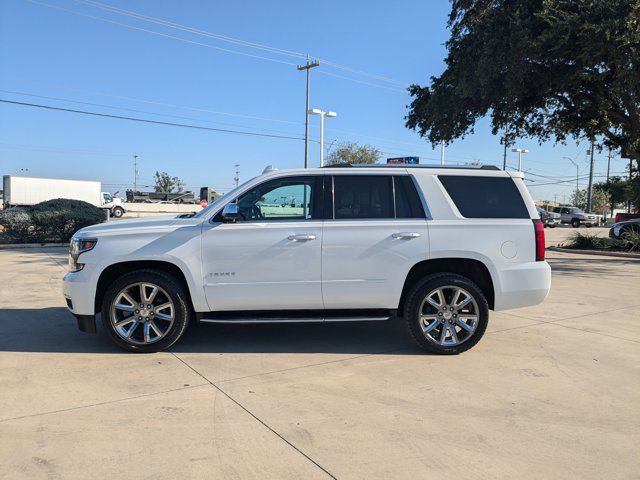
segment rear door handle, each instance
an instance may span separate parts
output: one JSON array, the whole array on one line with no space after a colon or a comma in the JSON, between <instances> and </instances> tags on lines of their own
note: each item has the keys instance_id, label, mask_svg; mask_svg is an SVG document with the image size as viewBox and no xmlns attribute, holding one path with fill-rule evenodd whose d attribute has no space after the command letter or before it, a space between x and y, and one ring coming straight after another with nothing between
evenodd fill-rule
<instances>
[{"instance_id":1,"label":"rear door handle","mask_svg":"<svg viewBox=\"0 0 640 480\"><path fill-rule=\"evenodd\" d=\"M293 241L307 241L314 240L316 239L316 235L310 234L296 234L288 236L288 240Z\"/></svg>"},{"instance_id":2,"label":"rear door handle","mask_svg":"<svg viewBox=\"0 0 640 480\"><path fill-rule=\"evenodd\" d=\"M398 232L392 234L393 238L400 239L409 239L416 238L420 237L420 233L414 232Z\"/></svg>"}]
</instances>

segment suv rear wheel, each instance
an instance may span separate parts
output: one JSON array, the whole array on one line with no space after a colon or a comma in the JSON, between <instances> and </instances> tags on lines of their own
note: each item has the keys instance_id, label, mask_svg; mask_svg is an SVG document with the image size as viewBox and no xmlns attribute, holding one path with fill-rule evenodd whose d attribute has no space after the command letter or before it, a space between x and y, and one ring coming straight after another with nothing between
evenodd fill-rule
<instances>
[{"instance_id":1,"label":"suv rear wheel","mask_svg":"<svg viewBox=\"0 0 640 480\"><path fill-rule=\"evenodd\" d=\"M486 330L488 319L488 304L484 295L477 285L465 277L454 274L437 274L425 278L412 289L407 298L404 311L404 316L411 334L414 339L421 347L430 352L440 354L459 354L473 347L481 338Z\"/></svg>"},{"instance_id":2,"label":"suv rear wheel","mask_svg":"<svg viewBox=\"0 0 640 480\"><path fill-rule=\"evenodd\" d=\"M188 297L180 284L174 277L161 271L151 270L137 270L121 276L112 283L105 293L101 313L103 325L114 342L124 349L136 352L157 352L169 348L182 336L189 322L191 314Z\"/></svg>"}]
</instances>

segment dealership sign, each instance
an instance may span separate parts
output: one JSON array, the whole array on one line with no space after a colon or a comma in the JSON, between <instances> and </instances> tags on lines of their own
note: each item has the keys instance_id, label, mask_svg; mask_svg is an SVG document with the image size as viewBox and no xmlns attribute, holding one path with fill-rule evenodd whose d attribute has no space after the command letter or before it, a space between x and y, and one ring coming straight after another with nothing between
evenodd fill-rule
<instances>
[{"instance_id":1,"label":"dealership sign","mask_svg":"<svg viewBox=\"0 0 640 480\"><path fill-rule=\"evenodd\" d=\"M408 156L410 157L405 157L387 158L387 164L419 164L419 157L415 156Z\"/></svg>"}]
</instances>

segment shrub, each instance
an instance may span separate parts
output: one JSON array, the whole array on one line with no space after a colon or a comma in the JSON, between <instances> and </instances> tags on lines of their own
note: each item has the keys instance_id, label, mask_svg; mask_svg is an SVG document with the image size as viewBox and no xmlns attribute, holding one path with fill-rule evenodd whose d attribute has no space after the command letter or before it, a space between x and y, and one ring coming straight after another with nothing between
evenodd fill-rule
<instances>
[{"instance_id":1,"label":"shrub","mask_svg":"<svg viewBox=\"0 0 640 480\"><path fill-rule=\"evenodd\" d=\"M54 199L37 204L31 207L16 207L0 212L0 225L4 226L6 235L13 241L22 243L27 242L67 242L75 232L81 228L103 222L106 218L103 210L86 202L67 199Z\"/></svg>"},{"instance_id":2,"label":"shrub","mask_svg":"<svg viewBox=\"0 0 640 480\"><path fill-rule=\"evenodd\" d=\"M0 223L4 228L4 232L9 241L22 243L24 242L28 242L29 237L33 230L31 215L27 208L17 207L12 208L0 211Z\"/></svg>"},{"instance_id":3,"label":"shrub","mask_svg":"<svg viewBox=\"0 0 640 480\"><path fill-rule=\"evenodd\" d=\"M569 238L567 246L565 247L577 249L598 250L608 248L609 243L607 238L601 237L596 234L585 234L578 232L576 232Z\"/></svg>"},{"instance_id":4,"label":"shrub","mask_svg":"<svg viewBox=\"0 0 640 480\"><path fill-rule=\"evenodd\" d=\"M103 210L95 206L83 201L66 199L54 199L34 205L31 209L31 214L35 228L34 235L39 238L35 241L68 241L77 230L92 225L105 221L105 214Z\"/></svg>"},{"instance_id":5,"label":"shrub","mask_svg":"<svg viewBox=\"0 0 640 480\"><path fill-rule=\"evenodd\" d=\"M623 234L619 240L615 243L620 243L620 248L627 251L634 252L640 252L640 232L634 231L631 230Z\"/></svg>"}]
</instances>

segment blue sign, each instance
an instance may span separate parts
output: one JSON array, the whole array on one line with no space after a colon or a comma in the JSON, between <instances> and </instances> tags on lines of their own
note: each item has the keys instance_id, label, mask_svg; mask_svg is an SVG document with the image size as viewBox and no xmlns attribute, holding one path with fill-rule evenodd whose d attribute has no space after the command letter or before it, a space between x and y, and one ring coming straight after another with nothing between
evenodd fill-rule
<instances>
[{"instance_id":1,"label":"blue sign","mask_svg":"<svg viewBox=\"0 0 640 480\"><path fill-rule=\"evenodd\" d=\"M410 156L406 157L387 158L387 164L404 164L415 165L419 164L419 157L415 156Z\"/></svg>"}]
</instances>

